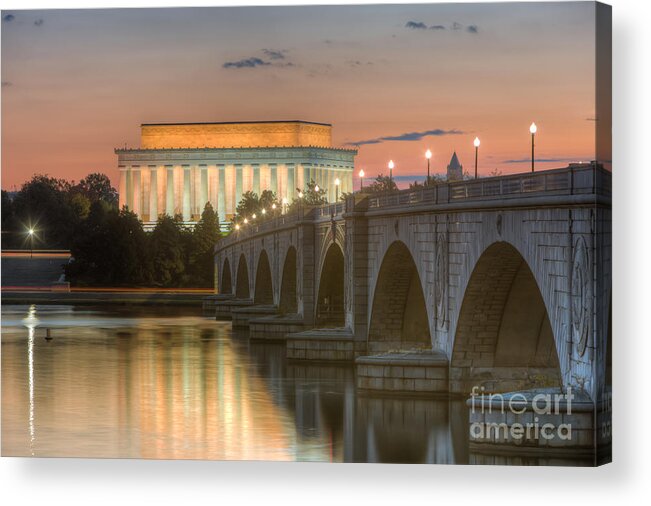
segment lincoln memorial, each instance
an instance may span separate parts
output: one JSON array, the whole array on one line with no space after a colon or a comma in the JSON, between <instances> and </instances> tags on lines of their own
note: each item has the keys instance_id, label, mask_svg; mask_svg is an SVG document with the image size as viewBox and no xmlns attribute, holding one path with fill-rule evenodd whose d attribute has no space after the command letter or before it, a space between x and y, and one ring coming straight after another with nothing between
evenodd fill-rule
<instances>
[{"instance_id":1,"label":"lincoln memorial","mask_svg":"<svg viewBox=\"0 0 651 506\"><path fill-rule=\"evenodd\" d=\"M299 121L269 121L263 122L141 124L141 148L129 149L116 149L120 174L119 190L120 208L124 206L136 213L146 226L152 226L161 214L180 215L188 226L197 222L206 203L210 202L217 211L222 222L230 220L244 191L253 191L259 194L264 190L272 190L281 202L285 197L290 203L297 195L297 188L304 189L311 179L327 191L328 201L334 202L336 193L335 180L340 179L340 194L352 191L355 150L332 147L332 126L328 124Z\"/></svg>"}]
</instances>

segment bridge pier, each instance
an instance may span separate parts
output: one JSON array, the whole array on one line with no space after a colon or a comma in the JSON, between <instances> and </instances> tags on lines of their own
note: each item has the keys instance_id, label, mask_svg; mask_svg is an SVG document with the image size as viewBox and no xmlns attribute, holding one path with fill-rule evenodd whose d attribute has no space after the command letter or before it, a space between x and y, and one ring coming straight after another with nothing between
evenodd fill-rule
<instances>
[{"instance_id":1,"label":"bridge pier","mask_svg":"<svg viewBox=\"0 0 651 506\"><path fill-rule=\"evenodd\" d=\"M231 296L229 297L224 297L224 299L216 301L214 304L215 310L215 319L228 321L232 320L234 309L248 307L253 305L253 301L250 299L241 299Z\"/></svg>"},{"instance_id":2,"label":"bridge pier","mask_svg":"<svg viewBox=\"0 0 651 506\"><path fill-rule=\"evenodd\" d=\"M253 318L248 321L249 335L252 340L267 341L285 341L290 334L300 332L309 327L304 321L303 317L297 314L288 314L280 315L276 314L271 316Z\"/></svg>"},{"instance_id":3,"label":"bridge pier","mask_svg":"<svg viewBox=\"0 0 651 506\"><path fill-rule=\"evenodd\" d=\"M448 369L449 365L447 357L442 352L405 352L403 353L388 353L377 355L359 357L355 360L358 389L373 392L431 395L448 395Z\"/></svg>"},{"instance_id":4,"label":"bridge pier","mask_svg":"<svg viewBox=\"0 0 651 506\"><path fill-rule=\"evenodd\" d=\"M258 305L254 304L241 307L235 307L231 306L231 315L233 328L245 329L249 329L251 320L260 317L275 315L278 313L278 309L272 305Z\"/></svg>"}]
</instances>

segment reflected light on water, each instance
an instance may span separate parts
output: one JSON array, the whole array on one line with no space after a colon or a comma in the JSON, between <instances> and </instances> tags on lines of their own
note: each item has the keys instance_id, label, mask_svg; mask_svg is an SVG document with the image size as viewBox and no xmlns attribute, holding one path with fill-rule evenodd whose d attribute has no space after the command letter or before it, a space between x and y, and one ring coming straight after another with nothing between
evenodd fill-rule
<instances>
[{"instance_id":1,"label":"reflected light on water","mask_svg":"<svg viewBox=\"0 0 651 506\"><path fill-rule=\"evenodd\" d=\"M467 433L468 413L464 400L365 396L356 390L353 366L287 362L284 344L257 344L232 333L230 322L218 322L187 309L105 308L3 305L2 310L2 455L37 456L178 459L338 461L353 462L470 463L543 464L545 459L495 458L469 454Z\"/></svg>"}]
</instances>

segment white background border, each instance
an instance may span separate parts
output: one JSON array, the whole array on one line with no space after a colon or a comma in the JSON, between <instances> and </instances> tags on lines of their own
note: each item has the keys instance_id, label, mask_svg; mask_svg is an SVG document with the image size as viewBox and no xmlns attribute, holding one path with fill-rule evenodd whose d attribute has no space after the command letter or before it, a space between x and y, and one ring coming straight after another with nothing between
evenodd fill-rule
<instances>
[{"instance_id":1,"label":"white background border","mask_svg":"<svg viewBox=\"0 0 651 506\"><path fill-rule=\"evenodd\" d=\"M377 504L453 503L458 504L571 504L648 504L651 497L651 418L649 386L651 382L650 282L651 187L649 183L651 141L649 95L651 91L651 9L649 0L613 0L614 222L613 232L614 256L614 464L596 469L554 468L280 463L0 458L0 503L52 505L138 503L170 504L215 503L227 504L256 503L265 504ZM177 1L10 1L0 0L1 9L175 6L184 5ZM263 5L347 2L249 0L250 4ZM239 5L247 2L193 1L187 5ZM400 3L359 1L354 3Z\"/></svg>"}]
</instances>

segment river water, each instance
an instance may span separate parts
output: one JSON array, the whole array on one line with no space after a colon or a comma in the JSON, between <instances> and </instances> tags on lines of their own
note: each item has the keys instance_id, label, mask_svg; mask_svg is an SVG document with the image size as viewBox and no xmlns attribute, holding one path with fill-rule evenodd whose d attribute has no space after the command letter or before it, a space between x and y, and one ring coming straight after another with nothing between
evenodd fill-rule
<instances>
[{"instance_id":1,"label":"river water","mask_svg":"<svg viewBox=\"0 0 651 506\"><path fill-rule=\"evenodd\" d=\"M286 361L284 344L250 343L246 337L233 334L230 322L217 322L190 308L142 308L2 305L2 455L181 459L436 463L447 464L547 464L580 465L588 462L534 458L473 455L468 450L468 414L464 402L416 398L370 397L356 392L353 367L291 362Z\"/></svg>"}]
</instances>

